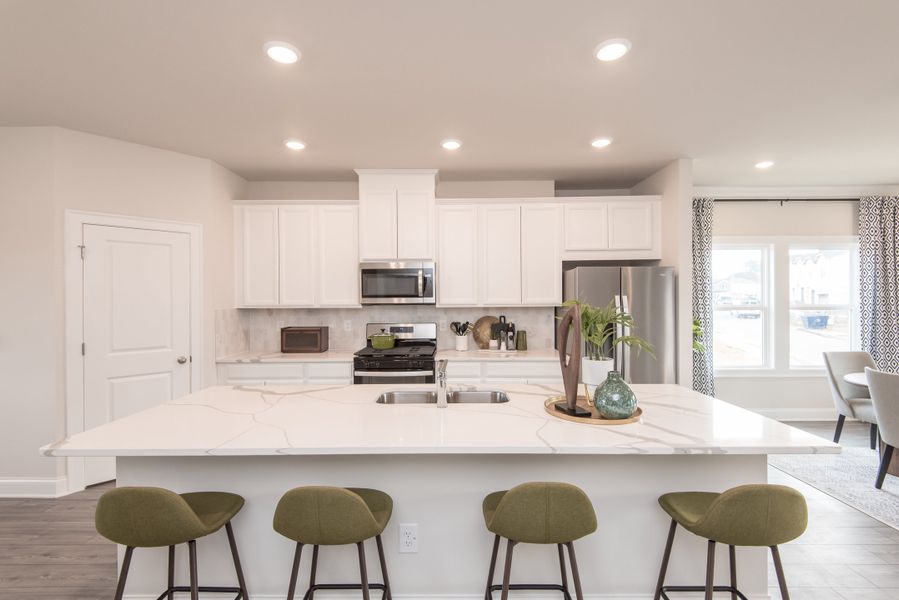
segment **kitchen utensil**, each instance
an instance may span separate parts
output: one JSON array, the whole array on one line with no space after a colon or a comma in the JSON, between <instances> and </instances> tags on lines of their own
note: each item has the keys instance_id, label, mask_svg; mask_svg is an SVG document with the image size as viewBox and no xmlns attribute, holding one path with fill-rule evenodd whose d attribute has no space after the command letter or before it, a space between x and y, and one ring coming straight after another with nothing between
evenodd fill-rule
<instances>
[{"instance_id":1,"label":"kitchen utensil","mask_svg":"<svg viewBox=\"0 0 899 600\"><path fill-rule=\"evenodd\" d=\"M496 323L498 323L498 319L494 316L488 315L482 317L475 322L473 330L473 337L476 344L480 349L487 349L492 336L491 326Z\"/></svg>"},{"instance_id":2,"label":"kitchen utensil","mask_svg":"<svg viewBox=\"0 0 899 600\"><path fill-rule=\"evenodd\" d=\"M369 339L373 348L379 350L391 349L395 346L396 336L391 333L386 333L384 329L381 329L381 332L370 335L368 339Z\"/></svg>"},{"instance_id":3,"label":"kitchen utensil","mask_svg":"<svg viewBox=\"0 0 899 600\"><path fill-rule=\"evenodd\" d=\"M516 341L515 346L517 351L527 351L527 334L526 330L518 330L516 333Z\"/></svg>"}]
</instances>

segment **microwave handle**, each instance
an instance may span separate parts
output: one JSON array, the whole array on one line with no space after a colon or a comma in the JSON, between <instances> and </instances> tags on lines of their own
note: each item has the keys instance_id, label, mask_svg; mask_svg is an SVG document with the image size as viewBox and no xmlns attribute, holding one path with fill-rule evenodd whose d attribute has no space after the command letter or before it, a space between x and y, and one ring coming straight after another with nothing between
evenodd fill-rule
<instances>
[{"instance_id":1,"label":"microwave handle","mask_svg":"<svg viewBox=\"0 0 899 600\"><path fill-rule=\"evenodd\" d=\"M424 297L424 273L423 269L418 269L418 297Z\"/></svg>"}]
</instances>

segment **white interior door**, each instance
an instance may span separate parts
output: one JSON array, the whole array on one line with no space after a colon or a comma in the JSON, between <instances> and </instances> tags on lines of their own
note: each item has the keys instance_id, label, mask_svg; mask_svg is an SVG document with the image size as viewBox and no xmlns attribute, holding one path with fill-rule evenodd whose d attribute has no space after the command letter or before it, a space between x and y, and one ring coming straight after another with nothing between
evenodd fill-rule
<instances>
[{"instance_id":1,"label":"white interior door","mask_svg":"<svg viewBox=\"0 0 899 600\"><path fill-rule=\"evenodd\" d=\"M190 235L183 233L85 224L83 230L84 260L83 264L84 348L84 428L89 429L189 393L190 389ZM95 458L85 460L85 486L115 478L115 459Z\"/></svg>"}]
</instances>

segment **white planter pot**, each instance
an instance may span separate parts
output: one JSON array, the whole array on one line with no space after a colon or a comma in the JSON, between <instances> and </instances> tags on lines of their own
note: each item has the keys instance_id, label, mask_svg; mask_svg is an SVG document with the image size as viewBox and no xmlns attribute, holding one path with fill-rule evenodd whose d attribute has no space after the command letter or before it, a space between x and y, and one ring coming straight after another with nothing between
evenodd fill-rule
<instances>
[{"instance_id":1,"label":"white planter pot","mask_svg":"<svg viewBox=\"0 0 899 600\"><path fill-rule=\"evenodd\" d=\"M467 351L469 346L469 339L467 335L463 336L458 336L458 334L455 338L455 351Z\"/></svg>"},{"instance_id":2,"label":"white planter pot","mask_svg":"<svg viewBox=\"0 0 899 600\"><path fill-rule=\"evenodd\" d=\"M593 360L586 358L581 358L581 380L588 388L588 393L592 395L596 387L602 384L607 378L608 373L614 369L614 359L598 360Z\"/></svg>"}]
</instances>

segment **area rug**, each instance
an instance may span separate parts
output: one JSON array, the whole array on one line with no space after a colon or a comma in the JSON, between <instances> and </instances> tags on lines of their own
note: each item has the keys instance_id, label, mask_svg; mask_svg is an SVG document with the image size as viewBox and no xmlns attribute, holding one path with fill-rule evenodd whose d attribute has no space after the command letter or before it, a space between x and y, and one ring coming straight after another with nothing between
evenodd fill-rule
<instances>
[{"instance_id":1,"label":"area rug","mask_svg":"<svg viewBox=\"0 0 899 600\"><path fill-rule=\"evenodd\" d=\"M882 489L877 491L874 486L879 464L879 456L877 452L866 448L844 446L841 454L799 455L769 455L770 465L895 528L899 529L899 477L888 475Z\"/></svg>"}]
</instances>

